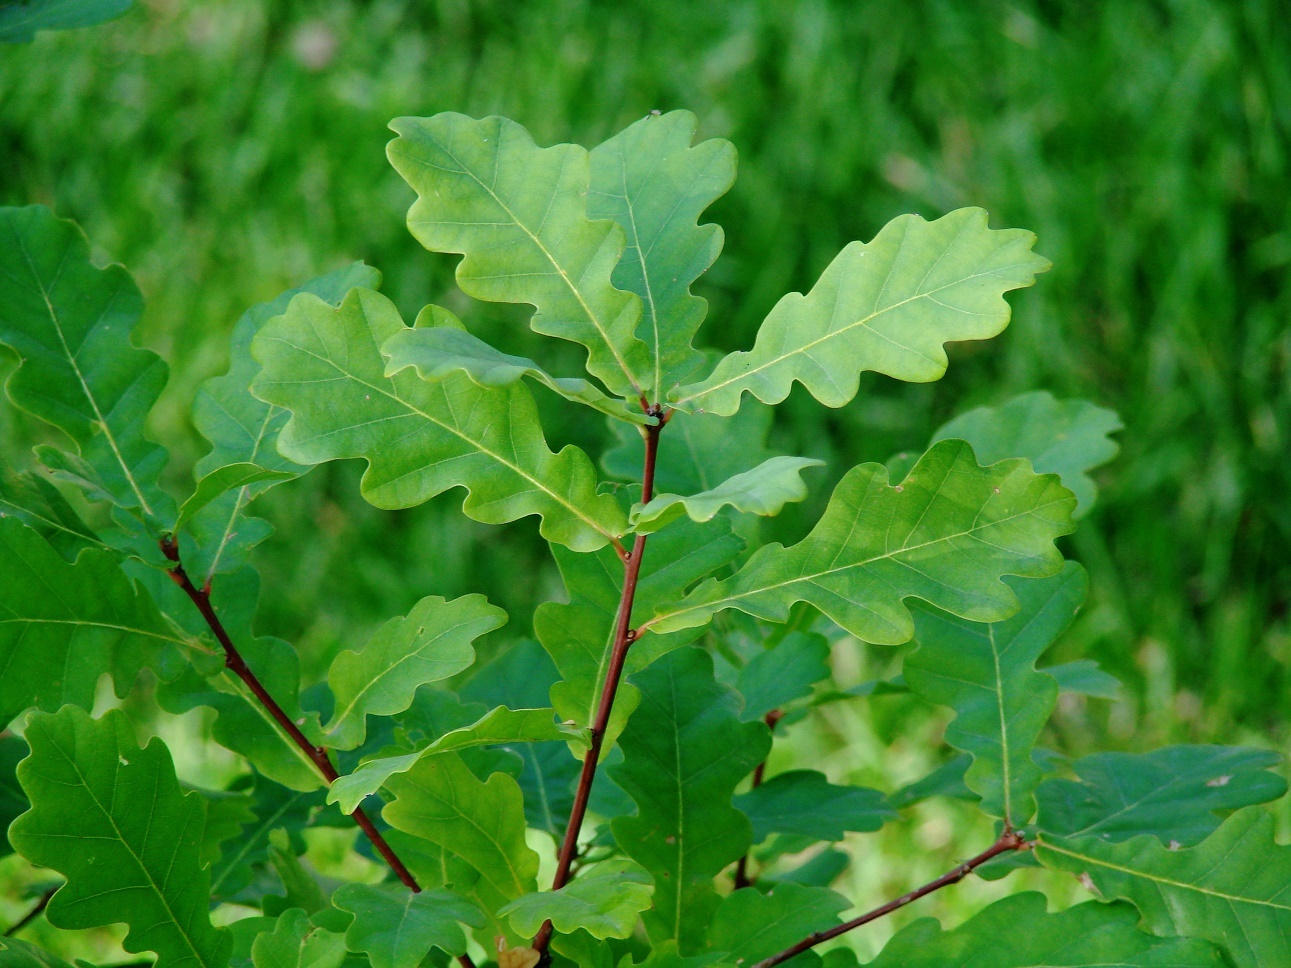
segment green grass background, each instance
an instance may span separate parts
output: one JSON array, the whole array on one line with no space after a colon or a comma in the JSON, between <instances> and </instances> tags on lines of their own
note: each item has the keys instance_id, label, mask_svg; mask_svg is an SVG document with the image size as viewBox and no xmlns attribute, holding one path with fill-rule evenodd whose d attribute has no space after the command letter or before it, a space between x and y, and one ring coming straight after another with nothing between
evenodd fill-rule
<instances>
[{"instance_id":1,"label":"green grass background","mask_svg":"<svg viewBox=\"0 0 1291 968\"><path fill-rule=\"evenodd\" d=\"M999 340L953 347L951 374L933 386L906 386L867 376L857 402L829 412L798 391L778 413L773 444L783 452L827 457L835 478L853 464L924 445L932 429L954 413L1038 387L1117 408L1126 422L1121 458L1100 473L1101 502L1067 546L1092 572L1093 598L1059 656L1092 655L1129 684L1126 701L1065 710L1059 721L1067 748L1249 739L1284 744L1291 707L1291 459L1291 18L1276 0L1158 0L1138 3L761 0L540 0L147 1L116 23L0 50L0 204L44 203L83 224L99 256L127 264L150 302L136 339L170 359L175 373L152 430L172 447L171 484L181 492L203 447L187 415L197 382L224 369L227 333L245 306L358 257L383 270L388 291L409 316L431 300L458 310L481 336L573 371L578 353L529 334L523 308L471 304L452 284L453 259L425 253L402 225L411 193L384 161L388 119L447 110L505 114L525 124L540 142L597 142L652 109L689 108L701 117L701 134L732 139L741 154L738 184L710 213L726 230L726 252L698 288L712 303L704 340L725 350L749 346L761 317L785 290L805 290L840 247L910 210L932 217L964 204L988 208L994 225L1032 228L1055 269L1013 298L1015 321ZM453 493L411 512L380 514L357 498L358 467L327 467L261 502L281 531L258 556L274 595L264 603L264 627L298 642L314 676L330 656L423 595L485 591L523 625L535 603L559 593L531 522L489 529L464 519ZM928 765L912 736L933 724L880 702L832 721L834 776L874 782ZM553 440L601 452L607 437L598 421L556 421L557 404L545 400ZM4 454L15 455L44 431L5 407L0 423ZM829 488L769 527L768 535L792 540L810 524ZM969 821L954 812L933 818L954 828L930 854L929 877L967 834ZM892 753L855 754L859 732L894 744ZM883 894L881 875L857 873L854 895ZM891 652L858 658L858 677L889 665Z\"/></svg>"}]
</instances>

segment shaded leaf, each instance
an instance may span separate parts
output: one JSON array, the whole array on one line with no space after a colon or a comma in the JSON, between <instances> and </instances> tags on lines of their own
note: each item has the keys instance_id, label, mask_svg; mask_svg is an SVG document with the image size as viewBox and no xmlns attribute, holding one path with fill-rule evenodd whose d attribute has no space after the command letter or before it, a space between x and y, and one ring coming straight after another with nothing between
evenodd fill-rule
<instances>
[{"instance_id":1,"label":"shaded leaf","mask_svg":"<svg viewBox=\"0 0 1291 968\"><path fill-rule=\"evenodd\" d=\"M6 468L0 468L0 518L12 517L38 533L67 560L73 561L83 548L107 548L104 544L52 484L33 472L13 473Z\"/></svg>"},{"instance_id":2,"label":"shaded leaf","mask_svg":"<svg viewBox=\"0 0 1291 968\"><path fill-rule=\"evenodd\" d=\"M775 647L756 654L738 673L737 688L744 698L743 719L760 719L772 710L810 694L813 685L829 675L829 642L821 635L794 631L788 634Z\"/></svg>"},{"instance_id":3,"label":"shaded leaf","mask_svg":"<svg viewBox=\"0 0 1291 968\"><path fill-rule=\"evenodd\" d=\"M1115 844L1096 836L1065 839L1041 833L1035 852L1044 865L1087 876L1103 898L1128 898L1139 910L1146 926L1155 933L1207 939L1220 946L1236 968L1273 968L1291 963L1291 848L1275 843L1273 818L1256 806L1235 813L1198 846L1173 851L1149 834Z\"/></svg>"},{"instance_id":4,"label":"shaded leaf","mask_svg":"<svg viewBox=\"0 0 1291 968\"><path fill-rule=\"evenodd\" d=\"M1080 780L1046 779L1036 793L1040 810L1036 823L1046 832L1063 836L1095 836L1115 844L1146 833L1166 844L1190 846L1201 842L1219 826L1222 817L1239 808L1278 799L1286 793L1287 782L1269 770L1281 764L1282 757L1274 751L1241 747L1186 745L1167 747L1143 754L1105 753L1083 757L1071 765Z\"/></svg>"},{"instance_id":5,"label":"shaded leaf","mask_svg":"<svg viewBox=\"0 0 1291 968\"><path fill-rule=\"evenodd\" d=\"M957 715L945 730L945 742L974 756L964 780L982 799L982 810L1017 827L1026 823L1034 812L1034 792L1043 775L1032 759L1032 751L1055 706L1059 690L1055 679L1036 670L1035 662L1068 627L1087 595L1088 580L1082 567L1069 561L1061 572L1049 578L1008 581L1022 605L1012 617L992 624L973 623L947 614L919 608L915 621L919 649L905 657L904 676L914 692L927 700L952 708Z\"/></svg>"},{"instance_id":6,"label":"shaded leaf","mask_svg":"<svg viewBox=\"0 0 1291 968\"><path fill-rule=\"evenodd\" d=\"M1046 913L1046 898L1039 893L1029 892L1002 898L954 930L944 931L933 918L920 918L897 933L867 968L1080 968L1219 968L1221 963L1211 946L1201 941L1154 937L1137 929L1137 914L1130 905L1090 902L1055 913Z\"/></svg>"},{"instance_id":7,"label":"shaded leaf","mask_svg":"<svg viewBox=\"0 0 1291 968\"><path fill-rule=\"evenodd\" d=\"M281 829L287 834L293 853L303 853L306 847L301 832L310 820L313 810L324 802L321 792L303 792L290 789L261 776L256 776L251 806L252 819L246 823L238 840L223 851L219 859L211 866L211 895L216 898L226 899L235 896L252 882L256 869L268 864L269 836L271 831Z\"/></svg>"},{"instance_id":8,"label":"shaded leaf","mask_svg":"<svg viewBox=\"0 0 1291 968\"><path fill-rule=\"evenodd\" d=\"M1074 500L1053 476L1035 476L1024 461L1004 461L984 469L977 464L967 443L947 440L929 449L903 484L889 487L884 467L866 463L851 470L837 486L822 518L806 538L788 549L775 542L759 548L731 579L705 581L677 607L658 612L643 626L662 633L705 624L719 611L732 607L772 622L784 622L794 602L808 601L862 641L896 645L909 639L915 626L903 599L914 596L972 621L998 621L1017 611L1015 593L1000 580L1006 575L1037 577L1053 574L1062 563L1052 541L1071 530L1070 513Z\"/></svg>"},{"instance_id":9,"label":"shaded leaf","mask_svg":"<svg viewBox=\"0 0 1291 968\"><path fill-rule=\"evenodd\" d=\"M725 140L712 139L691 147L698 120L688 111L675 111L662 115L647 115L590 152L589 216L613 219L624 231L627 245L612 275L613 284L640 297L643 313L636 334L649 345L653 371L648 378L652 401L661 401L666 390L691 374L704 360L690 343L707 313L707 301L690 293L689 286L714 263L723 245L723 231L718 225L696 223L705 209L732 186L736 171L735 147Z\"/></svg>"},{"instance_id":10,"label":"shaded leaf","mask_svg":"<svg viewBox=\"0 0 1291 968\"><path fill-rule=\"evenodd\" d=\"M328 905L328 898L318 880L304 865L293 848L289 834L284 829L275 829L269 833L268 855L270 863L282 884L285 892L283 896L267 895L261 899L261 905L266 915L277 916L291 909L301 909L312 917L324 911Z\"/></svg>"},{"instance_id":11,"label":"shaded leaf","mask_svg":"<svg viewBox=\"0 0 1291 968\"><path fill-rule=\"evenodd\" d=\"M354 919L344 935L348 950L367 953L373 968L415 968L434 946L451 955L460 955L466 952L467 940L459 922L481 927L485 919L474 906L449 891L438 890L414 893L402 888L352 883L338 888L332 900L336 907L354 914Z\"/></svg>"},{"instance_id":12,"label":"shaded leaf","mask_svg":"<svg viewBox=\"0 0 1291 968\"><path fill-rule=\"evenodd\" d=\"M8 937L0 937L0 964L5 968L73 968L66 961L35 945L16 938Z\"/></svg>"},{"instance_id":13,"label":"shaded leaf","mask_svg":"<svg viewBox=\"0 0 1291 968\"><path fill-rule=\"evenodd\" d=\"M509 918L513 927L520 936L534 936L545 920L551 919L555 931L569 934L581 929L598 939L631 937L640 913L651 907L652 879L640 866L625 858L603 862L558 890L529 894L508 905L498 913Z\"/></svg>"},{"instance_id":14,"label":"shaded leaf","mask_svg":"<svg viewBox=\"0 0 1291 968\"><path fill-rule=\"evenodd\" d=\"M728 479L710 490L687 496L665 493L659 495L646 504L634 505L628 521L637 533L652 533L680 517L688 515L693 521L704 522L710 520L726 505L740 512L769 516L778 515L785 503L801 501L807 497L807 487L800 475L806 467L825 466L823 461L797 457L774 457L752 469Z\"/></svg>"},{"instance_id":15,"label":"shaded leaf","mask_svg":"<svg viewBox=\"0 0 1291 968\"><path fill-rule=\"evenodd\" d=\"M229 962L230 934L211 925L208 915L209 875L201 863L204 810L200 795L182 793L166 746L156 739L140 750L135 741L133 728L123 712L110 711L97 721L73 705L55 714L33 714L25 733L33 754L19 767L19 779L33 807L10 828L11 843L32 863L58 871L68 879L46 908L46 919L54 926L72 930L124 922L130 927L122 946L129 952L156 951L158 968L182 964L221 968Z\"/></svg>"},{"instance_id":16,"label":"shaded leaf","mask_svg":"<svg viewBox=\"0 0 1291 968\"><path fill-rule=\"evenodd\" d=\"M450 602L439 596L428 596L417 603L407 616L392 618L379 629L361 652L343 651L332 662L327 679L335 700L335 709L326 730L329 747L350 750L365 741L367 716L388 716L408 709L419 686L446 679L469 667L475 659L473 640L506 624L506 612L490 604L483 595L467 595Z\"/></svg>"},{"instance_id":17,"label":"shaded leaf","mask_svg":"<svg viewBox=\"0 0 1291 968\"><path fill-rule=\"evenodd\" d=\"M308 293L294 298L286 314L268 323L253 342L253 351L264 368L252 386L255 395L293 412L278 441L280 450L292 460L310 464L342 458L364 458L369 465L362 482L363 496L376 506L389 509L415 506L448 489L461 486L470 491L462 507L466 515L486 523L502 523L532 514L540 515L542 536L582 551L595 550L626 530L624 515L611 495L596 495L596 474L587 456L570 444L557 455L548 450L529 389L519 382L504 388L482 388L462 373L429 383L408 370L391 379L384 376L385 362L377 349L404 326L394 305L382 295L367 289L352 290L337 311Z\"/></svg>"},{"instance_id":18,"label":"shaded leaf","mask_svg":"<svg viewBox=\"0 0 1291 968\"><path fill-rule=\"evenodd\" d=\"M255 823L257 819L252 796L248 793L200 790L198 792L206 802L206 811L202 845L201 864L214 870L219 864L225 853L224 844L240 836L245 828ZM212 894L216 893L212 886ZM236 844L231 847L236 850Z\"/></svg>"},{"instance_id":19,"label":"shaded leaf","mask_svg":"<svg viewBox=\"0 0 1291 968\"><path fill-rule=\"evenodd\" d=\"M614 818L611 828L620 847L655 878L654 908L644 916L652 941L677 940L683 953L701 949L707 922L718 902L712 878L746 852L751 842L751 824L730 802L737 784L765 758L770 746L770 732L763 723L741 723L739 694L715 681L711 656L699 648L683 648L670 653L632 677L643 698L620 737L625 762L608 770L612 778L637 803L637 815Z\"/></svg>"},{"instance_id":20,"label":"shaded leaf","mask_svg":"<svg viewBox=\"0 0 1291 968\"><path fill-rule=\"evenodd\" d=\"M498 706L474 724L444 734L428 746L408 754L378 757L366 761L355 771L334 781L328 796L329 802L338 803L344 812L349 813L367 796L389 783L391 777L411 770L421 761L477 746L561 740L587 745L586 735L581 729L556 723L553 709L535 709L515 710Z\"/></svg>"},{"instance_id":21,"label":"shaded leaf","mask_svg":"<svg viewBox=\"0 0 1291 968\"><path fill-rule=\"evenodd\" d=\"M70 702L87 710L93 707L99 676L111 672L117 695L124 697L143 667L152 668L161 679L174 679L184 663L178 648L190 649L198 645L167 622L149 597L139 592L110 553L91 548L82 551L75 562L68 562L34 531L12 518L0 520L0 651L0 727L31 705L51 712Z\"/></svg>"},{"instance_id":22,"label":"shaded leaf","mask_svg":"<svg viewBox=\"0 0 1291 968\"><path fill-rule=\"evenodd\" d=\"M1112 460L1120 448L1109 436L1123 428L1117 412L1080 400L1057 400L1047 391L1022 394L997 408L982 407L966 412L939 428L933 435L932 442L950 438L966 439L983 463L990 464L1007 458L1026 457L1037 473L1058 473L1064 486L1076 494L1077 506L1072 518L1080 518L1095 502L1098 490L1087 472Z\"/></svg>"},{"instance_id":23,"label":"shaded leaf","mask_svg":"<svg viewBox=\"0 0 1291 968\"><path fill-rule=\"evenodd\" d=\"M1060 692L1084 695L1089 697L1113 700L1119 699L1121 694L1121 682L1105 671L1093 660L1084 659L1048 667L1038 670L1044 674L1051 676L1058 681Z\"/></svg>"},{"instance_id":24,"label":"shaded leaf","mask_svg":"<svg viewBox=\"0 0 1291 968\"><path fill-rule=\"evenodd\" d=\"M0 7L0 43L19 43L31 41L37 31L74 29L92 26L117 18L130 9L133 0L13 0Z\"/></svg>"},{"instance_id":25,"label":"shaded leaf","mask_svg":"<svg viewBox=\"0 0 1291 968\"><path fill-rule=\"evenodd\" d=\"M611 276L625 247L623 230L609 220L589 220L586 201L589 184L588 152L575 144L540 149L522 126L499 116L476 120L453 112L426 118L397 118L390 127L400 136L387 147L389 160L419 196L407 215L410 232L430 251L463 254L455 274L459 286L470 296L489 301L533 304L537 310L529 323L534 331L580 343L588 349L588 370L616 394L635 399L649 383L650 348L634 335L641 316L641 299L612 286Z\"/></svg>"},{"instance_id":26,"label":"shaded leaf","mask_svg":"<svg viewBox=\"0 0 1291 968\"><path fill-rule=\"evenodd\" d=\"M721 360L708 379L674 390L668 397L675 407L730 415L738 410L744 391L771 405L784 400L797 380L825 406L842 407L856 395L860 372L871 370L914 383L938 380L946 370L945 342L991 338L1003 330L1010 319L1010 307L1001 296L1007 291L1028 286L1051 264L1031 251L1036 236L1024 230L989 230L985 210L965 207L930 223L915 214L894 218L870 243L852 242L829 264L809 294L790 293L782 298L763 322L751 351L733 353Z\"/></svg>"},{"instance_id":27,"label":"shaded leaf","mask_svg":"<svg viewBox=\"0 0 1291 968\"><path fill-rule=\"evenodd\" d=\"M889 797L889 802L895 809L902 809L935 796L943 796L955 799L978 800L978 795L968 788L963 779L972 761L970 754L960 754L949 760L921 779L899 789Z\"/></svg>"},{"instance_id":28,"label":"shaded leaf","mask_svg":"<svg viewBox=\"0 0 1291 968\"><path fill-rule=\"evenodd\" d=\"M426 307L433 312L434 326L425 326L420 317L415 328L395 333L380 350L387 359L386 375L391 377L411 365L423 379L433 381L457 372L463 372L481 387L506 387L527 377L567 399L590 407L616 419L637 424L654 422L639 410L633 412L623 400L608 396L592 383L582 378L558 378L550 375L532 360L504 353L466 331L454 317L447 323L443 317L452 315L438 307Z\"/></svg>"},{"instance_id":29,"label":"shaded leaf","mask_svg":"<svg viewBox=\"0 0 1291 968\"><path fill-rule=\"evenodd\" d=\"M237 463L221 467L200 479L194 492L180 507L174 528L175 533L182 531L199 512L230 491L237 491L258 483L276 483L294 478L294 473L266 469L254 463Z\"/></svg>"},{"instance_id":30,"label":"shaded leaf","mask_svg":"<svg viewBox=\"0 0 1291 968\"><path fill-rule=\"evenodd\" d=\"M838 923L840 913L851 906L851 902L836 892L822 887L811 887L794 884L779 884L765 894L753 888L742 888L725 897L714 916L708 939L708 948L726 952L724 960L737 965L749 965L784 950L813 932L830 928ZM801 965L817 959L792 959L789 964Z\"/></svg>"},{"instance_id":31,"label":"shaded leaf","mask_svg":"<svg viewBox=\"0 0 1291 968\"><path fill-rule=\"evenodd\" d=\"M100 270L91 262L88 242L75 223L58 219L44 206L0 209L0 343L10 345L22 362L6 383L10 399L18 406L64 431L80 450L57 469L71 471L69 479L90 484L92 496L104 498L149 518L170 516L174 504L156 482L168 458L164 449L143 437L144 420L167 382L167 367L157 354L132 346L129 335L142 313L143 301L130 275L118 264ZM60 465L56 451L45 446L40 452L48 467Z\"/></svg>"},{"instance_id":32,"label":"shaded leaf","mask_svg":"<svg viewBox=\"0 0 1291 968\"><path fill-rule=\"evenodd\" d=\"M346 947L341 935L318 927L312 923L304 910L290 909L281 913L273 931L259 934L252 943L252 958L255 968L339 968L345 959Z\"/></svg>"},{"instance_id":33,"label":"shaded leaf","mask_svg":"<svg viewBox=\"0 0 1291 968\"><path fill-rule=\"evenodd\" d=\"M753 843L759 843L775 833L800 835L814 840L841 841L846 831L873 832L898 816L879 791L860 787L830 785L823 774L813 770L792 770L772 777L747 793L735 797L733 803L753 824Z\"/></svg>"}]
</instances>

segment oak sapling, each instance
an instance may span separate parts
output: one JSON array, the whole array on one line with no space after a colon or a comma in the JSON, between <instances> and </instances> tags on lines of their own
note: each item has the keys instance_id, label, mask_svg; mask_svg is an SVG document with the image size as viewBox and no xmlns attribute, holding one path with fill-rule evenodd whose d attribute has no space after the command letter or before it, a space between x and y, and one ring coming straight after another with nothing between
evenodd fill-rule
<instances>
[{"instance_id":1,"label":"oak sapling","mask_svg":"<svg viewBox=\"0 0 1291 968\"><path fill-rule=\"evenodd\" d=\"M820 461L768 449L773 410L796 384L826 407L849 406L865 371L922 383L946 372L946 342L994 338L1010 321L1007 295L1050 267L1024 229L991 229L982 209L899 218L838 253L809 292L779 299L749 349L724 355L697 349L708 304L690 288L718 257L724 237L702 214L735 180L735 149L720 138L696 143L694 116L653 112L598 147L539 147L516 122L451 114L396 120L388 157L416 194L409 230L430 252L458 255L457 283L469 297L531 306L534 333L577 344L587 372L568 376L482 340L448 309L429 305L409 326L371 268L356 263L249 310L233 330L229 371L199 388L193 423L212 444L183 503L158 484L168 455L141 431L168 378L165 363L129 340L143 303L124 268L94 266L81 231L41 207L0 209L0 338L21 361L7 383L9 401L63 431L63 447L37 447L39 466L0 481L0 719L15 726L0 745L0 811L15 851L62 877L0 941L0 964L65 964L20 937L37 918L64 930L124 922L126 951L153 953L161 966L463 966L798 966L859 964L845 940L855 928L974 876L1003 877L1021 865L1081 876L1103 901L1050 913L1042 894L1013 894L953 928L920 919L897 933L871 965L1022 968L1044 965L1285 966L1291 927L1291 848L1276 846L1266 803L1285 795L1273 752L1198 745L1066 760L1038 746L1061 690L1113 696L1117 683L1088 661L1037 667L1085 601L1087 577L1055 544L1098 497L1090 471L1114 456L1115 413L1039 391L962 415L934 433L926 449L844 469L811 533L792 546L759 542L759 522L818 487ZM489 525L536 517L566 591L519 628L483 596L425 597L334 660L324 682L304 683L294 646L253 631L259 584L252 553L271 528L248 512L254 499L330 460L365 460L361 492L376 508L404 509L462 487L462 514ZM950 709L947 765L901 790L854 787L804 765L772 769L767 756L791 723L815 724L818 706L898 692ZM998 825L995 838L937 878L866 912L830 886L867 839L924 797L971 799ZM122 697L147 669L160 711L213 710L212 740L239 755L244 775L226 791L184 788L160 738L140 746L127 712L91 716L103 673ZM350 815L389 872L380 883L320 880L303 860L306 832L336 812ZM610 427L601 470L579 447L550 448L533 393L594 410ZM830 656L866 644L911 642L901 679L846 688L835 680ZM92 528L73 507L104 506Z\"/></svg>"}]
</instances>

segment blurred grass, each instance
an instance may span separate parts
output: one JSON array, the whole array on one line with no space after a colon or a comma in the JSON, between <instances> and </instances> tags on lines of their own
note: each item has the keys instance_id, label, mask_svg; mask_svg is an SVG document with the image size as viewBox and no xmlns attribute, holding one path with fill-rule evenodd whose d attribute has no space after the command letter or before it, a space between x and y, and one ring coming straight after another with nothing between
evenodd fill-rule
<instances>
[{"instance_id":1,"label":"blurred grass","mask_svg":"<svg viewBox=\"0 0 1291 968\"><path fill-rule=\"evenodd\" d=\"M480 335L573 372L578 352L528 333L523 309L472 304L452 284L453 259L424 253L402 225L411 194L383 159L389 118L447 110L508 114L545 142L597 142L653 108L695 110L704 135L730 137L740 151L740 180L710 216L726 228L726 253L699 287L713 306L703 340L726 349L748 346L760 319L784 290L805 290L840 247L907 210L933 217L961 204L987 207L994 225L1033 228L1055 269L1014 298L1015 322L1000 340L954 347L949 377L926 387L866 377L861 399L835 412L796 392L777 414L776 447L830 459L832 472L921 444L952 413L1038 387L1116 407L1126 420L1121 458L1100 474L1101 501L1069 546L1093 573L1093 600L1054 659L1092 654L1131 686L1124 703L1063 706L1052 741L1068 749L1267 737L1283 745L1291 712L1291 460L1291 20L1276 0L1159 0L1141 3L761 0L587 2L344 0L209 3L148 0L120 22L0 51L0 204L43 202L82 223L100 256L126 263L150 300L138 339L170 359L176 371L152 430L174 448L170 482L181 491L203 446L187 418L196 383L224 368L226 335L245 306L357 257L376 265L405 314L433 300L457 309ZM315 678L329 656L423 595L486 591L524 629L534 605L559 591L530 522L490 529L465 520L452 493L416 511L381 514L357 499L358 467L326 467L261 502L281 531L258 556L266 577L265 629L297 641ZM909 737L940 729L925 713L872 736L854 716L886 718L879 703L793 744L858 782L927 766ZM553 440L602 450L604 429L543 399ZM952 825L951 838L929 854L930 874L978 831L950 806L921 823ZM0 439L7 455L44 432L0 407ZM828 489L769 528L780 538L802 533ZM856 898L887 883L865 866L853 878Z\"/></svg>"}]
</instances>

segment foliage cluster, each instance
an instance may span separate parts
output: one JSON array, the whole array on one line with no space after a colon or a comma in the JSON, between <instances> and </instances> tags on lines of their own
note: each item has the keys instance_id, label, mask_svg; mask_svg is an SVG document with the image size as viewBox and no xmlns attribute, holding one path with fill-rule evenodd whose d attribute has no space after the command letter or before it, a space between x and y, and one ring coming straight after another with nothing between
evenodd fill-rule
<instances>
[{"instance_id":1,"label":"foliage cluster","mask_svg":"<svg viewBox=\"0 0 1291 968\"><path fill-rule=\"evenodd\" d=\"M1010 321L1005 296L1048 268L1027 230L990 228L982 209L895 218L870 241L844 246L807 293L781 297L746 350L723 355L694 349L708 305L689 290L720 253L722 230L699 220L735 178L734 148L717 139L694 143L696 118L682 111L648 115L594 149L540 146L514 121L449 114L395 120L389 160L417 194L407 225L429 251L459 254L458 285L477 300L533 305L532 331L576 345L587 376L565 376L485 342L445 307L425 306L409 327L372 268L354 263L247 310L233 333L229 371L202 385L192 418L211 446L183 503L158 484L168 455L142 431L168 380L163 360L130 342L142 302L128 272L95 266L80 230L40 206L0 209L0 338L21 360L6 386L11 402L66 435L36 452L45 472L8 475L0 499L0 722L31 712L3 742L8 842L29 861L61 876L37 906L60 929L126 923L126 950L156 953L157 965L414 968L418 965L746 966L859 964L849 947L816 947L971 875L996 879L1035 865L1079 875L1100 899L1050 914L1043 895L1013 894L951 931L927 918L905 927L870 964L1023 968L1103 965L1274 968L1291 954L1291 866L1264 805L1286 794L1274 753L1241 747L1187 746L1068 759L1036 745L1062 691L1105 697L1116 682L1090 661L1036 667L1085 601L1087 578L1056 546L1098 497L1088 472L1114 455L1115 413L1037 392L954 418L921 451L846 469L809 534L791 546L761 540L760 521L805 498L816 461L770 451L766 428L795 383L829 408L850 403L866 371L909 382L936 381L948 367L944 343L995 337ZM404 509L461 487L463 514L486 525L537 516L565 589L535 611L531 636L481 595L424 598L310 682L292 644L255 632L260 579L248 556L272 531L251 503L325 462L363 459L362 496L379 509ZM955 713L945 741L960 754L920 782L887 791L832 783L818 770L765 768L778 729L818 707L906 690ZM969 799L998 824L995 842L924 887L845 920L851 902L831 888L847 859L830 844L902 821L902 811L932 795ZM246 765L228 789L185 789L160 738L140 744L128 713L95 705L101 675L122 697L145 674L162 711L213 710L213 737ZM390 873L325 880L301 861L306 830L351 824ZM591 408L617 437L598 468L580 447L550 448L532 387L565 406ZM833 678L830 652L915 641L900 677L847 688ZM0 949L5 965L60 965L50 954L13 936Z\"/></svg>"}]
</instances>

